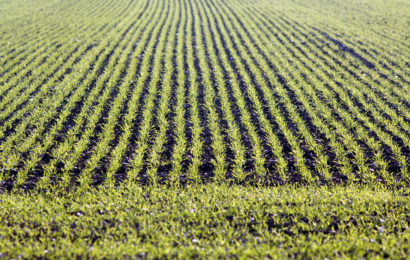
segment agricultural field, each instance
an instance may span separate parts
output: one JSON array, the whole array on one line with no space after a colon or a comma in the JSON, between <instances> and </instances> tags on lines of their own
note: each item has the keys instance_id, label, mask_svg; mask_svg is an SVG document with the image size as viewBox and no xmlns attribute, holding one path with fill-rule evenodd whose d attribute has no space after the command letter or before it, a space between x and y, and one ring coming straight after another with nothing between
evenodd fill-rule
<instances>
[{"instance_id":1,"label":"agricultural field","mask_svg":"<svg viewBox=\"0 0 410 260\"><path fill-rule=\"evenodd\" d=\"M0 258L54 258L58 257L101 258L131 257L142 258L319 258L406 258L410 253L409 209L410 113L410 2L402 0L107 0L0 0Z\"/></svg>"}]
</instances>

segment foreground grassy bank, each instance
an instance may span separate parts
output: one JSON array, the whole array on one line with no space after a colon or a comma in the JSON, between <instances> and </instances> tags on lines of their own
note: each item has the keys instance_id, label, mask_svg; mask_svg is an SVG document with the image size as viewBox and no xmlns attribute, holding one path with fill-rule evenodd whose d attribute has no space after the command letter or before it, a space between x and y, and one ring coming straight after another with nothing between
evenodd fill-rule
<instances>
[{"instance_id":1,"label":"foreground grassy bank","mask_svg":"<svg viewBox=\"0 0 410 260\"><path fill-rule=\"evenodd\" d=\"M382 188L352 187L314 188L277 187L265 188L207 185L182 189L141 187L137 186L118 189L101 189L62 195L34 193L30 195L0 194L0 256L5 258L28 257L41 257L52 258L60 256L70 257L113 257L132 256L152 258L157 257L231 257L235 258L252 257L271 257L275 258L292 257L303 258L316 256L329 258L340 257L371 258L378 257L404 258L408 255L410 234L408 226L409 220L408 195L403 191L389 191Z\"/></svg>"}]
</instances>

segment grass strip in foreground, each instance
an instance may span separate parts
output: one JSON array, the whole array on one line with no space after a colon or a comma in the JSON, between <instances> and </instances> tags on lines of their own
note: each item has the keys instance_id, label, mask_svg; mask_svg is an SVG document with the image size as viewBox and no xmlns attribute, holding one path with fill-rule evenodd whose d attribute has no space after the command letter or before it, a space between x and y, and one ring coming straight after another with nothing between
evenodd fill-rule
<instances>
[{"instance_id":1,"label":"grass strip in foreground","mask_svg":"<svg viewBox=\"0 0 410 260\"><path fill-rule=\"evenodd\" d=\"M263 188L218 185L214 184L180 188L130 186L116 189L92 189L87 192L64 194L15 194L5 193L0 195L0 257L13 258L21 256L25 258L43 257L48 258L63 257L91 257L95 258L128 256L147 258L167 257L234 258L264 257L281 258L343 257L366 258L383 257L404 259L409 253L409 222L408 193L404 191L390 191L383 188L357 186L339 187L306 187L298 188L290 186Z\"/></svg>"}]
</instances>

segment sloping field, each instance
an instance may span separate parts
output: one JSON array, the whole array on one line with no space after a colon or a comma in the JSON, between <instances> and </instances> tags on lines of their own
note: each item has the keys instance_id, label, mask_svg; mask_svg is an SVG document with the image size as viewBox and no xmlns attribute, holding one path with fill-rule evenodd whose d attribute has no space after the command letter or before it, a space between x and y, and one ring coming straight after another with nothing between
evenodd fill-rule
<instances>
[{"instance_id":1,"label":"sloping field","mask_svg":"<svg viewBox=\"0 0 410 260\"><path fill-rule=\"evenodd\" d=\"M355 7L355 0L349 5L315 1L307 8L304 4L264 1L39 1L28 9L23 0L13 4L1 1L0 110L0 179L2 189L47 189L51 186L69 187L112 186L125 182L182 184L180 183L222 182L274 184L293 183L383 183L387 185L403 185L409 182L408 164L410 152L409 129L409 68L408 17L397 5L391 24L369 14L362 17ZM365 4L361 9L377 12L387 8L373 3L367 9ZM323 12L333 13L334 17L323 17ZM364 33L361 27L370 24Z\"/></svg>"},{"instance_id":2,"label":"sloping field","mask_svg":"<svg viewBox=\"0 0 410 260\"><path fill-rule=\"evenodd\" d=\"M408 252L408 202L410 147L410 3L405 0L347 0L343 1L317 0L115 0L0 0L0 194L0 241L0 257L35 256L52 257L64 255L113 257L141 253L140 257L164 257L169 253L179 257L311 257L316 254L325 257L405 257ZM136 204L135 208L122 205L97 216L97 207L102 199L114 204L124 199ZM203 207L202 220L185 211L185 203ZM218 202L237 200L244 197L253 198L240 205ZM92 224L72 219L84 215L95 218ZM131 222L139 217L128 213L133 210L141 213L140 224ZM338 197L353 196L345 204L333 197ZM311 205L309 191L319 197ZM273 234L282 236L283 240L269 240ZM312 245L322 246L331 240L333 244L320 249ZM170 236L172 240L162 241L162 236ZM295 212L286 212L290 204ZM281 202L268 201L279 197ZM196 236L187 231L196 229ZM266 254L267 248L277 248ZM74 210L71 201L78 203Z\"/></svg>"}]
</instances>

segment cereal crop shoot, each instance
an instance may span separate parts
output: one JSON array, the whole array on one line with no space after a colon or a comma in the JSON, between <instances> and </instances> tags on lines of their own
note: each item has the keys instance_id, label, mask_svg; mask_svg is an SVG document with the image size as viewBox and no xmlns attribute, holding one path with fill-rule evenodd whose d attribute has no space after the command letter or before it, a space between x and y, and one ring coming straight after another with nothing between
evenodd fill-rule
<instances>
[{"instance_id":1,"label":"cereal crop shoot","mask_svg":"<svg viewBox=\"0 0 410 260\"><path fill-rule=\"evenodd\" d=\"M291 0L0 0L0 258L75 258L193 258L302 258L373 257L406 258L410 253L409 209L410 111L410 3L405 0Z\"/></svg>"}]
</instances>

